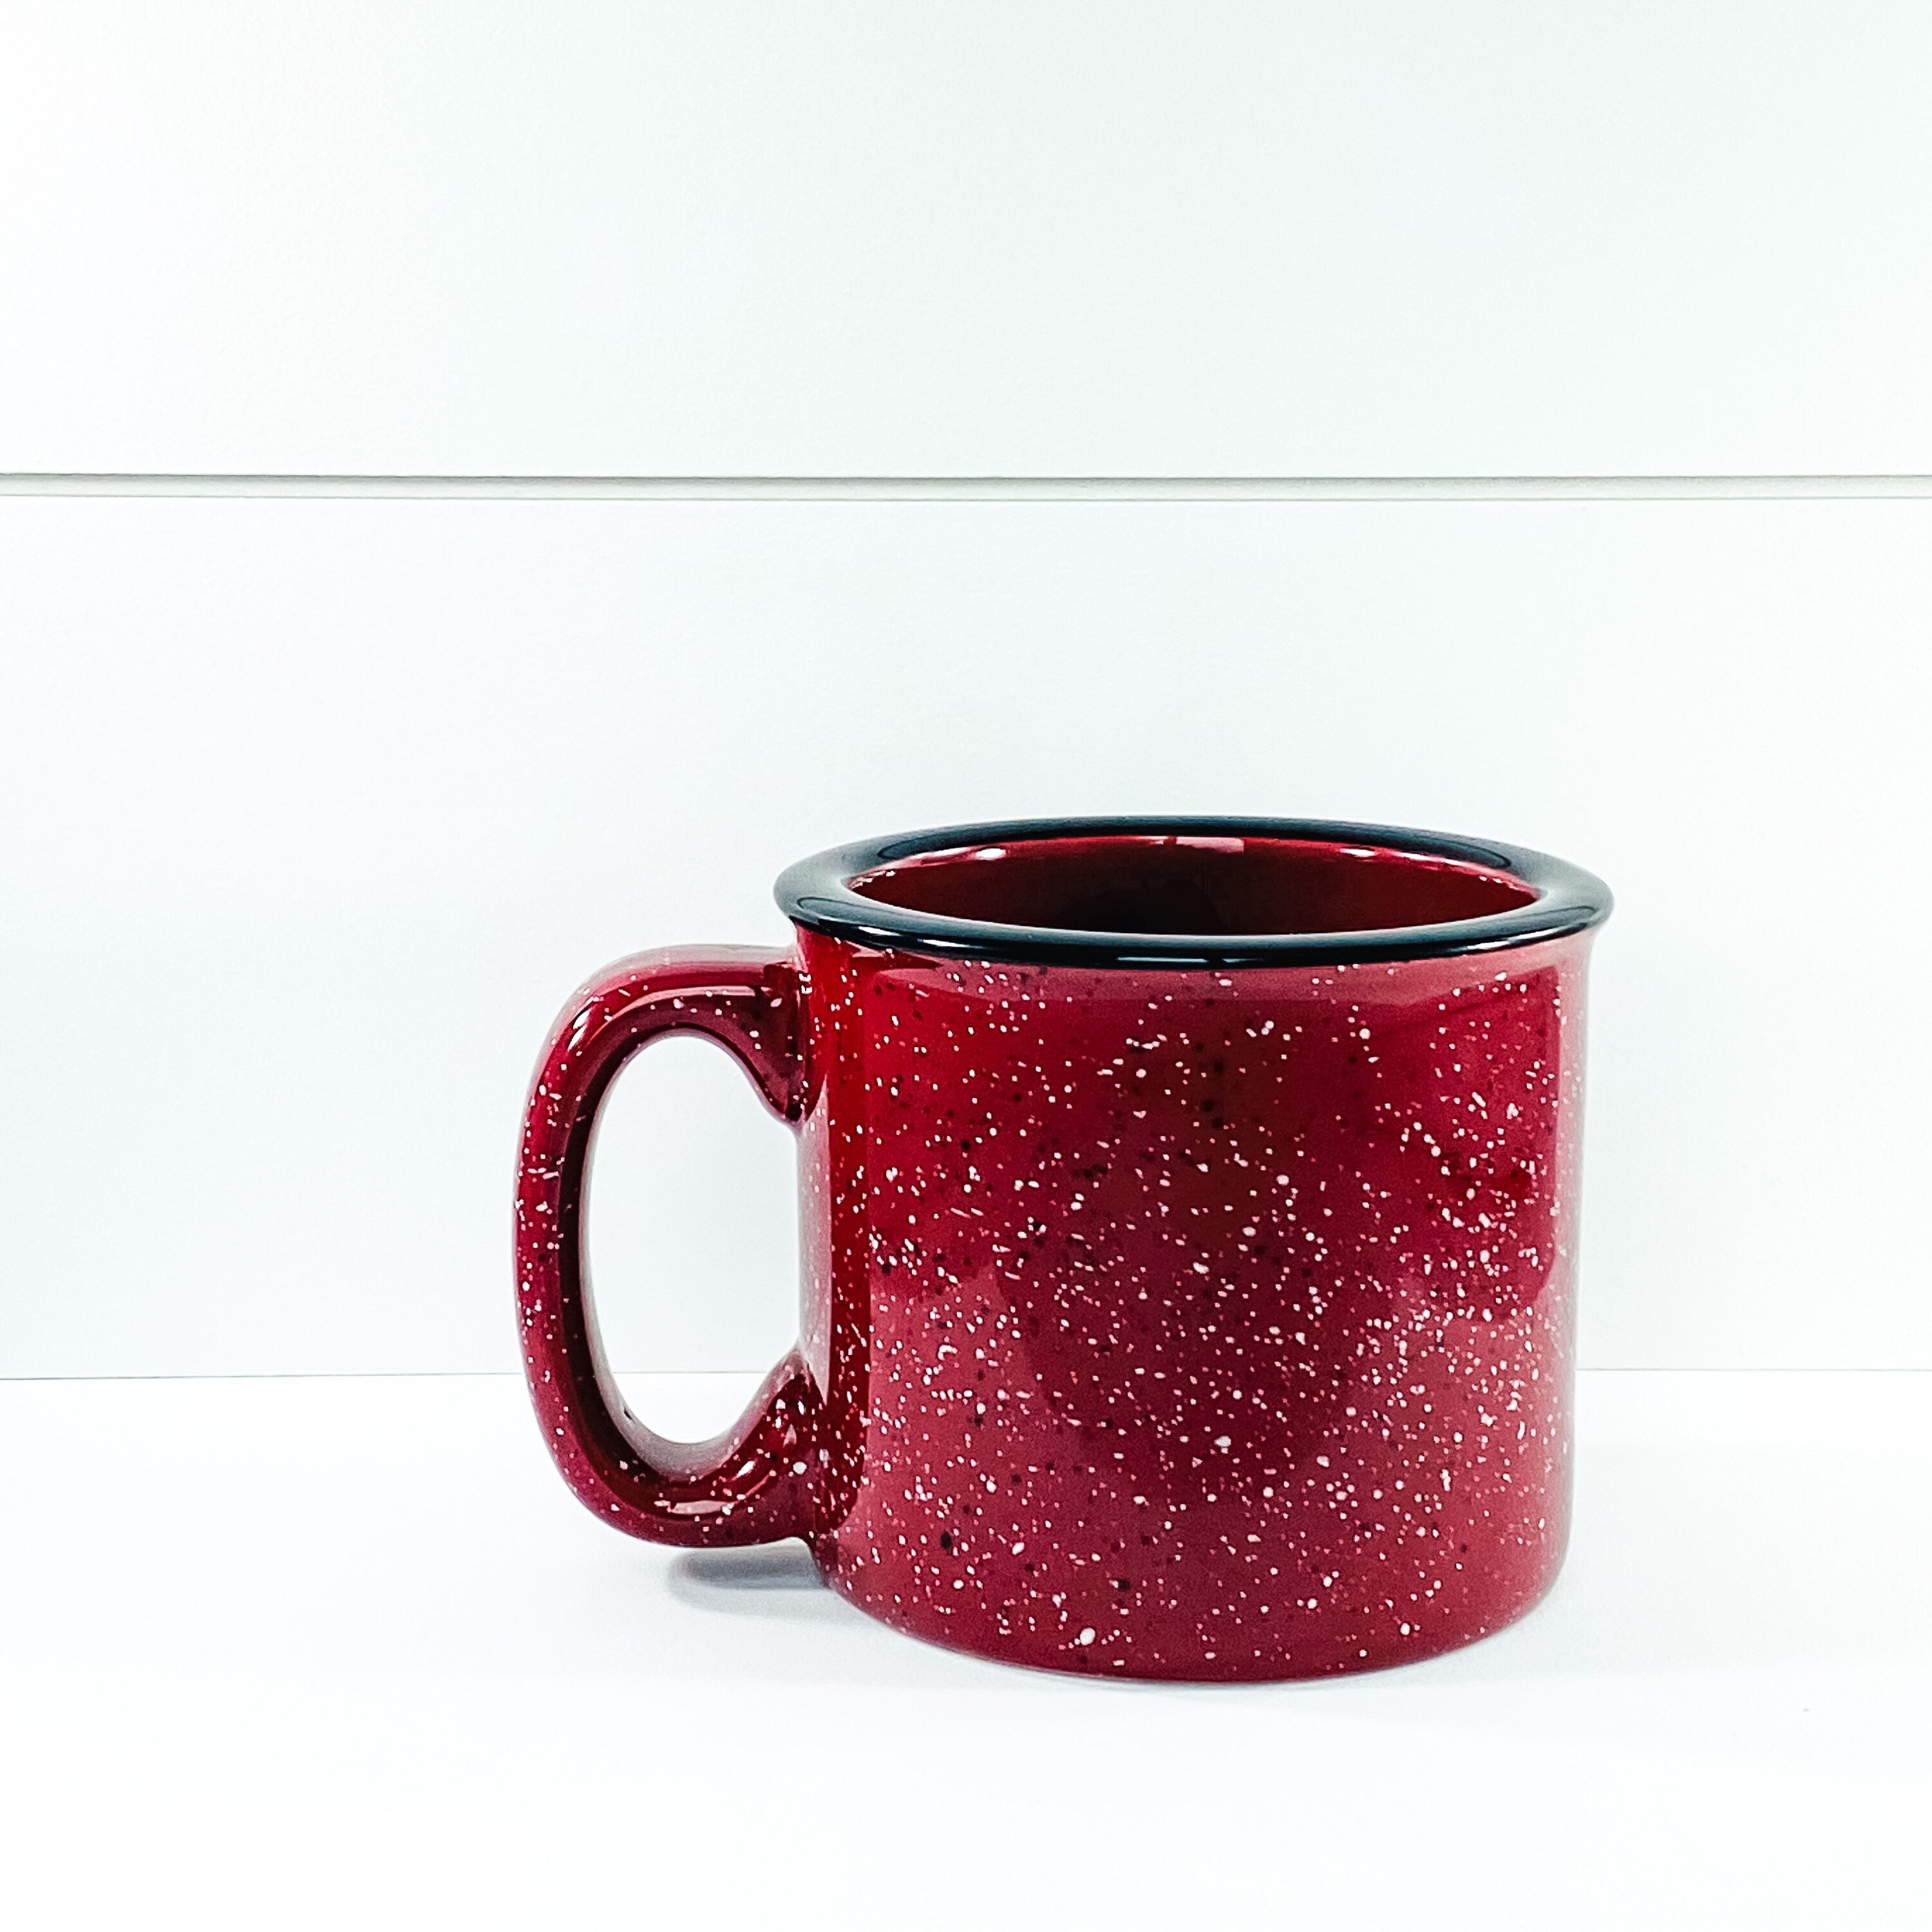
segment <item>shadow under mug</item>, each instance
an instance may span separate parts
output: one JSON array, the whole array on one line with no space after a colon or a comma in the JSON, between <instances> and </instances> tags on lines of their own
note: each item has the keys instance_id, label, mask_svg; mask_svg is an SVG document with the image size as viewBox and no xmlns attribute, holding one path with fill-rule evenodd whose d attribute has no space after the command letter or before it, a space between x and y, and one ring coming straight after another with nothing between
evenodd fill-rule
<instances>
[{"instance_id":1,"label":"shadow under mug","mask_svg":"<svg viewBox=\"0 0 1932 1932\"><path fill-rule=\"evenodd\" d=\"M820 854L784 873L777 896L797 930L794 950L670 950L635 955L590 982L563 1011L535 1076L522 1141L516 1232L523 1349L549 1448L577 1496L614 1527L659 1542L712 1546L802 1538L830 1586L888 1624L982 1656L1097 1676L1267 1680L1378 1667L1466 1644L1523 1614L1550 1586L1563 1556L1569 1516L1574 1268L1586 955L1612 900L1595 878L1545 856L1482 840L1300 820L1035 821L926 831ZM620 1066L653 1037L684 1030L719 1041L800 1137L802 1338L733 1430L705 1445L666 1442L628 1412L599 1346L581 1245L584 1184L599 1106Z\"/></svg>"}]
</instances>

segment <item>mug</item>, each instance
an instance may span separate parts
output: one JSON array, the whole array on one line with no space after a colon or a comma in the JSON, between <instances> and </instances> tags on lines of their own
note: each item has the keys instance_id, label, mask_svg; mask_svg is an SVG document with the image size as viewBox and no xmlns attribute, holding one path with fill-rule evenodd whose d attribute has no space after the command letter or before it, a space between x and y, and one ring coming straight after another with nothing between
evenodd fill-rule
<instances>
[{"instance_id":1,"label":"mug","mask_svg":"<svg viewBox=\"0 0 1932 1932\"><path fill-rule=\"evenodd\" d=\"M578 1498L613 1527L658 1542L717 1546L803 1538L830 1588L892 1628L981 1656L1096 1676L1271 1680L1382 1667L1466 1644L1523 1615L1553 1582L1569 1526L1574 1283L1586 956L1612 898L1593 876L1552 858L1492 842L1375 826L1294 820L1153 818L1024 822L931 830L847 847L794 866L777 885L795 947L648 951L591 980L563 1010L535 1076L523 1132L515 1234L522 1340L530 1389L552 1456ZM802 1335L733 1430L701 1446L661 1439L625 1406L599 1345L581 1246L584 1186L600 1103L624 1061L653 1038L680 1030L709 1035L740 1061L766 1106L798 1131L801 1202Z\"/></svg>"}]
</instances>

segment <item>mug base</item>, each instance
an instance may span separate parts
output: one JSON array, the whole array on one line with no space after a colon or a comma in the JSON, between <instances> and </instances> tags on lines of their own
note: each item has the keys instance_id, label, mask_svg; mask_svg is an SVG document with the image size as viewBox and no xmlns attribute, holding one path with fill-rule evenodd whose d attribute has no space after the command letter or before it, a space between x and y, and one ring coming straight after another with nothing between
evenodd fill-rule
<instances>
[{"instance_id":1,"label":"mug base","mask_svg":"<svg viewBox=\"0 0 1932 1932\"><path fill-rule=\"evenodd\" d=\"M995 1625L909 1616L901 1605L879 1606L851 1587L823 1553L814 1552L820 1574L828 1588L877 1623L934 1647L994 1664L1103 1680L1196 1684L1252 1684L1299 1682L1390 1670L1474 1646L1522 1620L1549 1596L1560 1573L1560 1562L1528 1589L1489 1606L1479 1622L1444 1622L1396 1633L1395 1641L1319 1625L1312 1617L1288 1629L1289 1642L1270 1647L1232 1644L1209 1650L1204 1643L1155 1642L1102 1651L1090 1630L1046 1640L1031 1631L1000 1631Z\"/></svg>"}]
</instances>

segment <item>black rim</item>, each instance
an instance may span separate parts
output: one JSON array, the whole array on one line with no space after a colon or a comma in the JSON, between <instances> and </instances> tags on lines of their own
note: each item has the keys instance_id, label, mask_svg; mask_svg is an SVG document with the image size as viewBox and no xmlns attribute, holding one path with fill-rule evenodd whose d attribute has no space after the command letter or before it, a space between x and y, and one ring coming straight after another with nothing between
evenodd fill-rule
<instances>
[{"instance_id":1,"label":"black rim","mask_svg":"<svg viewBox=\"0 0 1932 1932\"><path fill-rule=\"evenodd\" d=\"M1490 841L1374 824L1298 819L1154 817L1024 820L939 828L853 844L801 860L781 874L775 892L781 910L800 926L865 947L996 962L1177 968L1312 964L1452 957L1512 949L1583 932L1600 924L1612 910L1612 895L1602 881L1581 868L1538 852ZM1214 936L1090 932L981 922L904 908L860 896L848 883L853 878L924 854L984 845L1112 834L1272 838L1373 846L1478 865L1510 876L1537 892L1533 902L1510 911L1441 923L1352 932Z\"/></svg>"}]
</instances>

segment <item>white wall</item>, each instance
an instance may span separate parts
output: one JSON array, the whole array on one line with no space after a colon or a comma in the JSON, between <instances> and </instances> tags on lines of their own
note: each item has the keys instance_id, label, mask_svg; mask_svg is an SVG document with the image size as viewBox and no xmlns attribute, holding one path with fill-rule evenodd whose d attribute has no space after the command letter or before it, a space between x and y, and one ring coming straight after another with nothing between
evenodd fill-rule
<instances>
[{"instance_id":1,"label":"white wall","mask_svg":"<svg viewBox=\"0 0 1932 1932\"><path fill-rule=\"evenodd\" d=\"M563 994L610 955L664 940L782 938L769 881L790 858L856 834L985 814L1139 808L1334 813L1476 830L1546 846L1602 871L1622 902L1600 950L1584 1343L1592 1364L1932 1366L1932 1305L1916 1213L1928 1155L1924 639L1932 632L1932 502L1076 504L53 500L0 494L0 1374L508 1366L508 1176L526 1067ZM670 476L1932 475L1931 15L1897 1L1470 5L771 3L21 4L0 10L0 473L193 472ZM604 1142L593 1237L619 1355L639 1366L755 1366L790 1333L788 1149L720 1059L674 1044L625 1078Z\"/></svg>"},{"instance_id":2,"label":"white wall","mask_svg":"<svg viewBox=\"0 0 1932 1932\"><path fill-rule=\"evenodd\" d=\"M1411 475L1932 471L1930 13L1904 0L1480 0L1264 1L982 0L979 2L511 0L17 0L0 15L0 470Z\"/></svg>"},{"instance_id":3,"label":"white wall","mask_svg":"<svg viewBox=\"0 0 1932 1932\"><path fill-rule=\"evenodd\" d=\"M1329 813L1473 830L1544 846L1600 870L1621 899L1599 948L1586 1203L1585 1360L1592 1364L1932 1366L1923 1206L1932 1142L1926 638L1932 632L1932 503L1044 505L59 501L10 500L0 518L0 1373L509 1367L509 1179L523 1083L547 1024L574 982L615 953L667 940L782 939L769 884L789 859L851 836L981 815L1135 809ZM650 1056L624 1081L602 1154L594 1243L620 1354L637 1366L757 1366L789 1334L788 1149L723 1061L695 1046Z\"/></svg>"}]
</instances>

